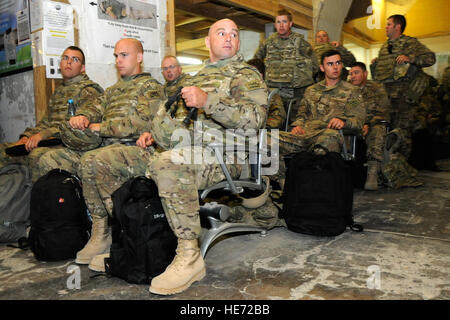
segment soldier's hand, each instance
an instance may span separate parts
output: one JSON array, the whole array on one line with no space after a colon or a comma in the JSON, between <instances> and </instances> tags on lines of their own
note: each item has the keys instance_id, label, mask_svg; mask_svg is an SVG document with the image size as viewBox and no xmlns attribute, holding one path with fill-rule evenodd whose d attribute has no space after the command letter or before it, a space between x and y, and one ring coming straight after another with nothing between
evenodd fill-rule
<instances>
[{"instance_id":1,"label":"soldier's hand","mask_svg":"<svg viewBox=\"0 0 450 320\"><path fill-rule=\"evenodd\" d=\"M345 124L345 122L340 119L336 118L332 118L334 119L331 119L327 127L327 128L332 129L334 129L339 130L343 128Z\"/></svg>"},{"instance_id":2,"label":"soldier's hand","mask_svg":"<svg viewBox=\"0 0 450 320\"><path fill-rule=\"evenodd\" d=\"M136 145L142 148L145 148L153 144L154 142L154 140L150 132L144 132L138 139L136 142Z\"/></svg>"},{"instance_id":3,"label":"soldier's hand","mask_svg":"<svg viewBox=\"0 0 450 320\"><path fill-rule=\"evenodd\" d=\"M89 129L92 131L100 131L101 125L100 123L92 123L89 125Z\"/></svg>"},{"instance_id":4,"label":"soldier's hand","mask_svg":"<svg viewBox=\"0 0 450 320\"><path fill-rule=\"evenodd\" d=\"M87 118L87 117L81 115L79 116L75 116L70 118L69 123L71 127L75 129L79 129L83 130L88 127L90 122Z\"/></svg>"},{"instance_id":5,"label":"soldier's hand","mask_svg":"<svg viewBox=\"0 0 450 320\"><path fill-rule=\"evenodd\" d=\"M369 130L369 125L367 124L365 124L362 129L362 135L365 136L368 134Z\"/></svg>"},{"instance_id":6,"label":"soldier's hand","mask_svg":"<svg viewBox=\"0 0 450 320\"><path fill-rule=\"evenodd\" d=\"M292 135L293 134L298 135L302 135L306 132L299 126L297 126L295 127L291 130Z\"/></svg>"},{"instance_id":7,"label":"soldier's hand","mask_svg":"<svg viewBox=\"0 0 450 320\"><path fill-rule=\"evenodd\" d=\"M403 64L407 62L410 62L410 60L408 56L404 55L399 55L396 59L397 64Z\"/></svg>"},{"instance_id":8,"label":"soldier's hand","mask_svg":"<svg viewBox=\"0 0 450 320\"><path fill-rule=\"evenodd\" d=\"M337 41L333 41L329 43L332 44L330 45L337 47L341 44Z\"/></svg>"},{"instance_id":9,"label":"soldier's hand","mask_svg":"<svg viewBox=\"0 0 450 320\"><path fill-rule=\"evenodd\" d=\"M208 96L208 94L204 91L198 87L194 87L193 86L189 87L184 87L181 92L184 100L186 104L186 106L191 107L201 108L205 106Z\"/></svg>"},{"instance_id":10,"label":"soldier's hand","mask_svg":"<svg viewBox=\"0 0 450 320\"><path fill-rule=\"evenodd\" d=\"M15 145L19 145L24 144L28 141L29 138L26 136L24 136L18 140L15 144Z\"/></svg>"},{"instance_id":11,"label":"soldier's hand","mask_svg":"<svg viewBox=\"0 0 450 320\"><path fill-rule=\"evenodd\" d=\"M29 138L25 144L25 149L29 152L31 151L38 146L38 144L42 139L42 137L40 133L37 133Z\"/></svg>"}]
</instances>

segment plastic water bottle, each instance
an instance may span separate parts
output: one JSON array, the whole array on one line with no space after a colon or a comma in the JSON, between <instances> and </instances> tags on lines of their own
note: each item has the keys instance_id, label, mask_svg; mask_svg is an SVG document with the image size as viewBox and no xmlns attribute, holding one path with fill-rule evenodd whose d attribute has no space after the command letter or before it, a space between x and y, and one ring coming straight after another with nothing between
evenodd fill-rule
<instances>
[{"instance_id":1,"label":"plastic water bottle","mask_svg":"<svg viewBox=\"0 0 450 320\"><path fill-rule=\"evenodd\" d=\"M76 109L72 99L69 99L68 102L68 115L71 116L75 116L75 113Z\"/></svg>"}]
</instances>

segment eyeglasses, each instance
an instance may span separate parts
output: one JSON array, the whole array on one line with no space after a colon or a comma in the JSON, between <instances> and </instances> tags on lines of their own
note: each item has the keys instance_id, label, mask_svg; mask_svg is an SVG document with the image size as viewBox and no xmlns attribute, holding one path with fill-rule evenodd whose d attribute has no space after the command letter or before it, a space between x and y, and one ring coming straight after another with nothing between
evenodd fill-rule
<instances>
[{"instance_id":1,"label":"eyeglasses","mask_svg":"<svg viewBox=\"0 0 450 320\"><path fill-rule=\"evenodd\" d=\"M75 63L81 62L80 58L76 57L70 57L66 55L63 55L62 58L63 61L67 61L72 60L74 64Z\"/></svg>"},{"instance_id":2,"label":"eyeglasses","mask_svg":"<svg viewBox=\"0 0 450 320\"><path fill-rule=\"evenodd\" d=\"M163 67L162 66L162 70L165 71L169 70L169 69L171 70L179 66L180 65L169 65L171 66Z\"/></svg>"}]
</instances>

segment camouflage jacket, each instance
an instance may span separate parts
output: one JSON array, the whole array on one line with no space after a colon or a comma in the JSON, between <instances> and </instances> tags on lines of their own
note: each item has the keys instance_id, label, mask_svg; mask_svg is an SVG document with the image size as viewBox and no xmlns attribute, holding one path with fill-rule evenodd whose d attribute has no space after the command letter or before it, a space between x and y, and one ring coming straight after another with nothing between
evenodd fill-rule
<instances>
[{"instance_id":1,"label":"camouflage jacket","mask_svg":"<svg viewBox=\"0 0 450 320\"><path fill-rule=\"evenodd\" d=\"M168 97L174 94L178 88L178 87L183 86L185 82L190 80L192 77L192 76L188 74L182 73L178 78L172 81L166 82L163 87L164 89L165 96Z\"/></svg>"},{"instance_id":2,"label":"camouflage jacket","mask_svg":"<svg viewBox=\"0 0 450 320\"><path fill-rule=\"evenodd\" d=\"M268 117L266 122L266 126L267 128L278 129L276 128L281 129L281 128L283 124L286 119L286 112L284 108L283 101L280 95L279 94L275 94L270 102Z\"/></svg>"},{"instance_id":3,"label":"camouflage jacket","mask_svg":"<svg viewBox=\"0 0 450 320\"><path fill-rule=\"evenodd\" d=\"M239 129L258 129L263 127L266 121L268 105L268 90L259 72L253 67L245 63L241 55L236 56L213 63L207 61L204 67L189 81L188 86L197 86L209 94L205 106L199 109L197 123L201 124L201 128L196 127L195 131L200 129L204 132L211 128L224 132L226 128ZM173 132L177 129L185 129L181 122L171 118L167 113L162 103L160 109L150 125L150 131L159 145L166 150L175 147L171 140Z\"/></svg>"},{"instance_id":4,"label":"camouflage jacket","mask_svg":"<svg viewBox=\"0 0 450 320\"><path fill-rule=\"evenodd\" d=\"M59 126L62 121L66 120L68 109L68 100L72 99L76 107L78 108L82 107L85 103L97 97L103 93L102 87L93 81L92 82L87 75L83 74L63 82L60 86L58 86L50 98L47 113L44 117L35 127L26 129L21 136L25 136L30 137L35 134L40 133L43 139L46 139L50 137L59 137Z\"/></svg>"},{"instance_id":5,"label":"camouflage jacket","mask_svg":"<svg viewBox=\"0 0 450 320\"><path fill-rule=\"evenodd\" d=\"M345 67L350 67L354 62L355 64L356 60L353 54L348 50L345 47L341 46L336 47L330 44L331 43L327 43L325 44L321 44L317 45L314 47L314 51L318 61L318 65L322 64L321 63L321 57L326 51L333 50L337 50L340 54L340 55Z\"/></svg>"},{"instance_id":6,"label":"camouflage jacket","mask_svg":"<svg viewBox=\"0 0 450 320\"><path fill-rule=\"evenodd\" d=\"M374 68L374 80L385 82L404 81L411 81L414 77L416 69L431 66L436 62L435 54L422 44L415 38L404 35L401 35L399 38L385 42L380 49ZM405 55L409 57L411 63L397 64L396 59L400 55Z\"/></svg>"},{"instance_id":7,"label":"camouflage jacket","mask_svg":"<svg viewBox=\"0 0 450 320\"><path fill-rule=\"evenodd\" d=\"M327 87L324 80L307 88L298 111L296 121L292 122L292 126L298 126L304 128L309 127L309 122L314 121L316 126L319 121L322 128L327 126L329 122L332 118L339 118L345 122L344 128L361 130L365 120L366 114L366 109L364 101L358 87L354 86L348 82L340 80L335 86Z\"/></svg>"},{"instance_id":8,"label":"camouflage jacket","mask_svg":"<svg viewBox=\"0 0 450 320\"><path fill-rule=\"evenodd\" d=\"M384 86L376 82L368 80L364 86L360 90L366 106L366 117L365 124L373 126L380 121L389 121L389 115L391 108L391 104L385 89L384 90Z\"/></svg>"},{"instance_id":9,"label":"camouflage jacket","mask_svg":"<svg viewBox=\"0 0 450 320\"><path fill-rule=\"evenodd\" d=\"M127 77L123 77L114 85L106 89L104 94L77 110L76 115L83 115L87 117L91 123L101 123L100 136L104 138L121 139L137 139L147 125L151 118L157 111L151 109L152 102L164 99L163 87L148 73L141 73Z\"/></svg>"},{"instance_id":10,"label":"camouflage jacket","mask_svg":"<svg viewBox=\"0 0 450 320\"><path fill-rule=\"evenodd\" d=\"M269 87L279 87L300 88L310 85L315 82L313 78L319 69L317 59L311 46L304 38L301 34L293 32L287 37L282 39L276 32L261 43L254 57L263 60L265 65L265 79Z\"/></svg>"}]
</instances>

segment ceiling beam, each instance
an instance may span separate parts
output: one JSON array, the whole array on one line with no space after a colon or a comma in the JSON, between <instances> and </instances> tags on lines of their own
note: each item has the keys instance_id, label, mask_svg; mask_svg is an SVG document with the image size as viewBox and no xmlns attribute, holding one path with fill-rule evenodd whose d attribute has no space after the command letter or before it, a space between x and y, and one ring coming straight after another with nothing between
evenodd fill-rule
<instances>
[{"instance_id":1,"label":"ceiling beam","mask_svg":"<svg viewBox=\"0 0 450 320\"><path fill-rule=\"evenodd\" d=\"M267 0L263 1L259 0L241 0L237 1L233 0L220 0L220 2L226 4L245 9L265 15L272 18L272 19L276 17L277 12L281 7L285 7L287 9L292 13L294 25L302 28L309 29L309 30L313 29L313 21L312 5L306 5L305 2L301 2L290 0L281 0L277 1L273 0Z\"/></svg>"},{"instance_id":2,"label":"ceiling beam","mask_svg":"<svg viewBox=\"0 0 450 320\"><path fill-rule=\"evenodd\" d=\"M191 49L196 49L200 48L205 47L205 40L204 38L201 38L197 39L189 40L178 42L176 45L176 51L179 52Z\"/></svg>"},{"instance_id":3,"label":"ceiling beam","mask_svg":"<svg viewBox=\"0 0 450 320\"><path fill-rule=\"evenodd\" d=\"M205 17L197 16L188 18L184 19L180 20L182 21L177 21L175 27L178 27L193 23L194 23L207 20Z\"/></svg>"},{"instance_id":4,"label":"ceiling beam","mask_svg":"<svg viewBox=\"0 0 450 320\"><path fill-rule=\"evenodd\" d=\"M180 11L184 11L184 12L218 20L222 19L225 17L222 12L218 11L217 7L209 6L208 4L198 5L193 5L192 2L194 0L175 0L175 8ZM244 16L236 16L238 17L233 17L233 21L241 28L245 28L253 30L260 32L264 32L264 24L255 22L249 19Z\"/></svg>"}]
</instances>

